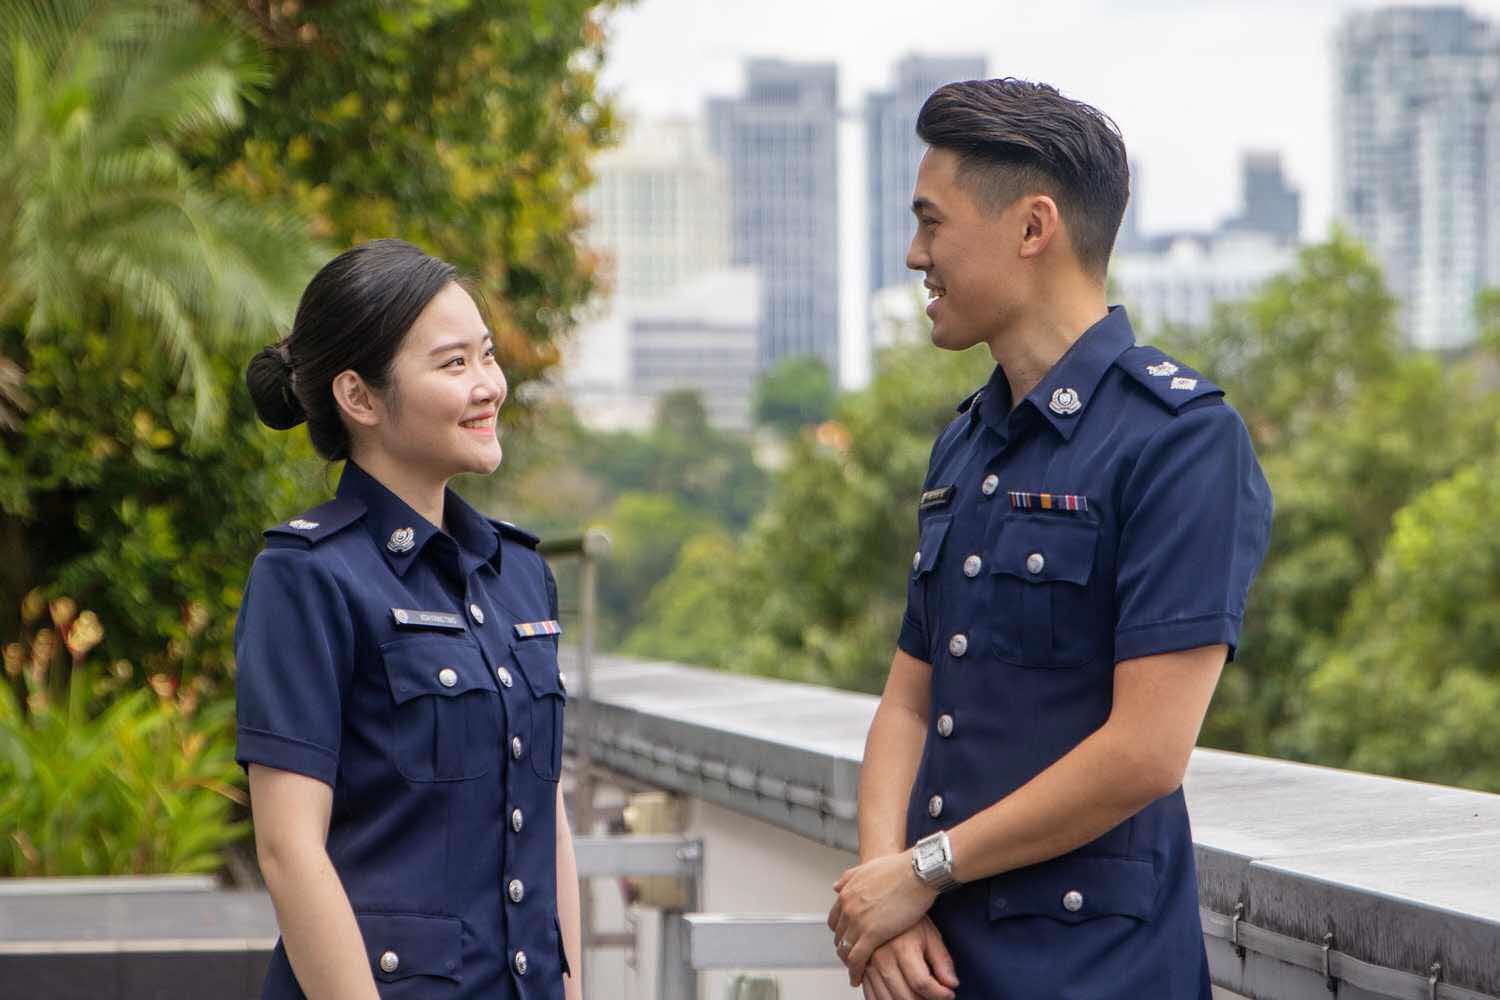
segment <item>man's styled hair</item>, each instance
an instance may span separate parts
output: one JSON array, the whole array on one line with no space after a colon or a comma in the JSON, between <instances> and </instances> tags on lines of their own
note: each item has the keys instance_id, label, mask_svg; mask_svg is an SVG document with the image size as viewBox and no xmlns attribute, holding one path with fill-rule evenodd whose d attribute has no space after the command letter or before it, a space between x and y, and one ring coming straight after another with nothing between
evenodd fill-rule
<instances>
[{"instance_id":1,"label":"man's styled hair","mask_svg":"<svg viewBox=\"0 0 1500 1000\"><path fill-rule=\"evenodd\" d=\"M982 205L998 212L1026 194L1042 192L1057 202L1080 264L1086 271L1103 279L1129 196L1129 167L1122 137L1113 120L1092 106L1062 96L1053 86L1010 78L949 83L930 95L918 113L916 135L929 146L950 150L959 156L959 178Z\"/></svg>"}]
</instances>

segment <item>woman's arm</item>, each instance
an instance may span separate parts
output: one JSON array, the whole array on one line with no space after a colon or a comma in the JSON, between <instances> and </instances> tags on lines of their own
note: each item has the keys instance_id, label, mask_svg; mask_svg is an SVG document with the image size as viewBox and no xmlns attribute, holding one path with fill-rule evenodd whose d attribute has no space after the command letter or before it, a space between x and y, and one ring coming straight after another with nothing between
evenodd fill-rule
<instances>
[{"instance_id":1,"label":"woman's arm","mask_svg":"<svg viewBox=\"0 0 1500 1000\"><path fill-rule=\"evenodd\" d=\"M570 971L565 980L565 1000L579 1000L583 997L581 982L582 968L580 890L573 842L560 782L556 799L556 895L564 948Z\"/></svg>"},{"instance_id":2,"label":"woman's arm","mask_svg":"<svg viewBox=\"0 0 1500 1000\"><path fill-rule=\"evenodd\" d=\"M364 942L346 893L325 849L333 794L329 785L307 776L251 763L249 777L257 856L276 912L285 950L299 985L310 1000L379 1000Z\"/></svg>"}]
</instances>

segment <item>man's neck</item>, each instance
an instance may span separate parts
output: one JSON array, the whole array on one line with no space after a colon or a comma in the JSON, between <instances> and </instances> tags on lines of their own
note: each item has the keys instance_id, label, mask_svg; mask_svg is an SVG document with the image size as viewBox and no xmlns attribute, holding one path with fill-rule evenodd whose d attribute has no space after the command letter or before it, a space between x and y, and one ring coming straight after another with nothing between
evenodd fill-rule
<instances>
[{"instance_id":1,"label":"man's neck","mask_svg":"<svg viewBox=\"0 0 1500 1000\"><path fill-rule=\"evenodd\" d=\"M363 470L440 530L444 530L444 515L446 480L433 481L421 475L420 471L407 467L388 454L369 450L350 457Z\"/></svg>"},{"instance_id":2,"label":"man's neck","mask_svg":"<svg viewBox=\"0 0 1500 1000\"><path fill-rule=\"evenodd\" d=\"M1052 304L1044 306L998 333L989 343L991 353L1005 374L1011 390L1012 408L1020 404L1085 332L1108 314L1103 288L1091 289L1085 294L1062 295L1051 299Z\"/></svg>"}]
</instances>

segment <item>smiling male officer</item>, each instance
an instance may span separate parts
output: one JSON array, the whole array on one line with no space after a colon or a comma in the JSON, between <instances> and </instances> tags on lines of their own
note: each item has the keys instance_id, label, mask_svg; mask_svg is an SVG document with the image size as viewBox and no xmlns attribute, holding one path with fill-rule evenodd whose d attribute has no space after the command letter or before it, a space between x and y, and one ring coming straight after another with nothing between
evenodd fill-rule
<instances>
[{"instance_id":1,"label":"smiling male officer","mask_svg":"<svg viewBox=\"0 0 1500 1000\"><path fill-rule=\"evenodd\" d=\"M875 1000L929 997L1208 1000L1210 990L1199 916L1192 840L1180 782L1226 658L1232 657L1249 588L1267 547L1272 501L1242 421L1207 378L1135 340L1124 309L1104 305L1107 263L1128 196L1128 162L1120 134L1107 116L1046 86L1009 79L950 84L933 93L920 112L916 132L928 144L912 199L918 227L906 263L925 274L934 344L950 351L986 344L998 365L936 442L918 506L919 544L912 561L907 609L886 687L869 733L860 790L860 864L841 877L829 922L852 980Z\"/></svg>"}]
</instances>

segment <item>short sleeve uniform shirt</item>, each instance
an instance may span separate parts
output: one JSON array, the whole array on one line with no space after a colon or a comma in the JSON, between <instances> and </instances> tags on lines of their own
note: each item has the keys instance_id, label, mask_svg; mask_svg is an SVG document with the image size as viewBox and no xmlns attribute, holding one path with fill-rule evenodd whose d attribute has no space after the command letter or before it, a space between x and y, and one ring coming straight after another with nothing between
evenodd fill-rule
<instances>
[{"instance_id":1,"label":"short sleeve uniform shirt","mask_svg":"<svg viewBox=\"0 0 1500 1000\"><path fill-rule=\"evenodd\" d=\"M481 515L450 491L444 501L448 531L440 531L350 461L332 501L267 531L266 547L253 564L236 627L238 760L305 775L330 785L333 798L327 849L355 912L375 981L383 997L561 999L565 964L557 915L554 835L565 688L557 663L556 587L531 535ZM303 996L279 942L261 995L278 1000Z\"/></svg>"},{"instance_id":2,"label":"short sleeve uniform shirt","mask_svg":"<svg viewBox=\"0 0 1500 1000\"><path fill-rule=\"evenodd\" d=\"M908 809L908 840L950 828L1008 795L1055 762L1105 722L1111 710L1115 664L1123 660L1223 643L1233 656L1248 591L1268 545L1273 502L1242 421L1209 380L1154 348L1137 346L1124 310L1117 306L1083 335L1020 405L1012 407L1007 379L999 368L937 440L923 488L900 649L933 666L930 726ZM954 955L960 980L997 1000L1038 997L1208 999L1209 992L1189 822L1180 788L1095 841L1059 858L967 885L939 898L931 914Z\"/></svg>"}]
</instances>

